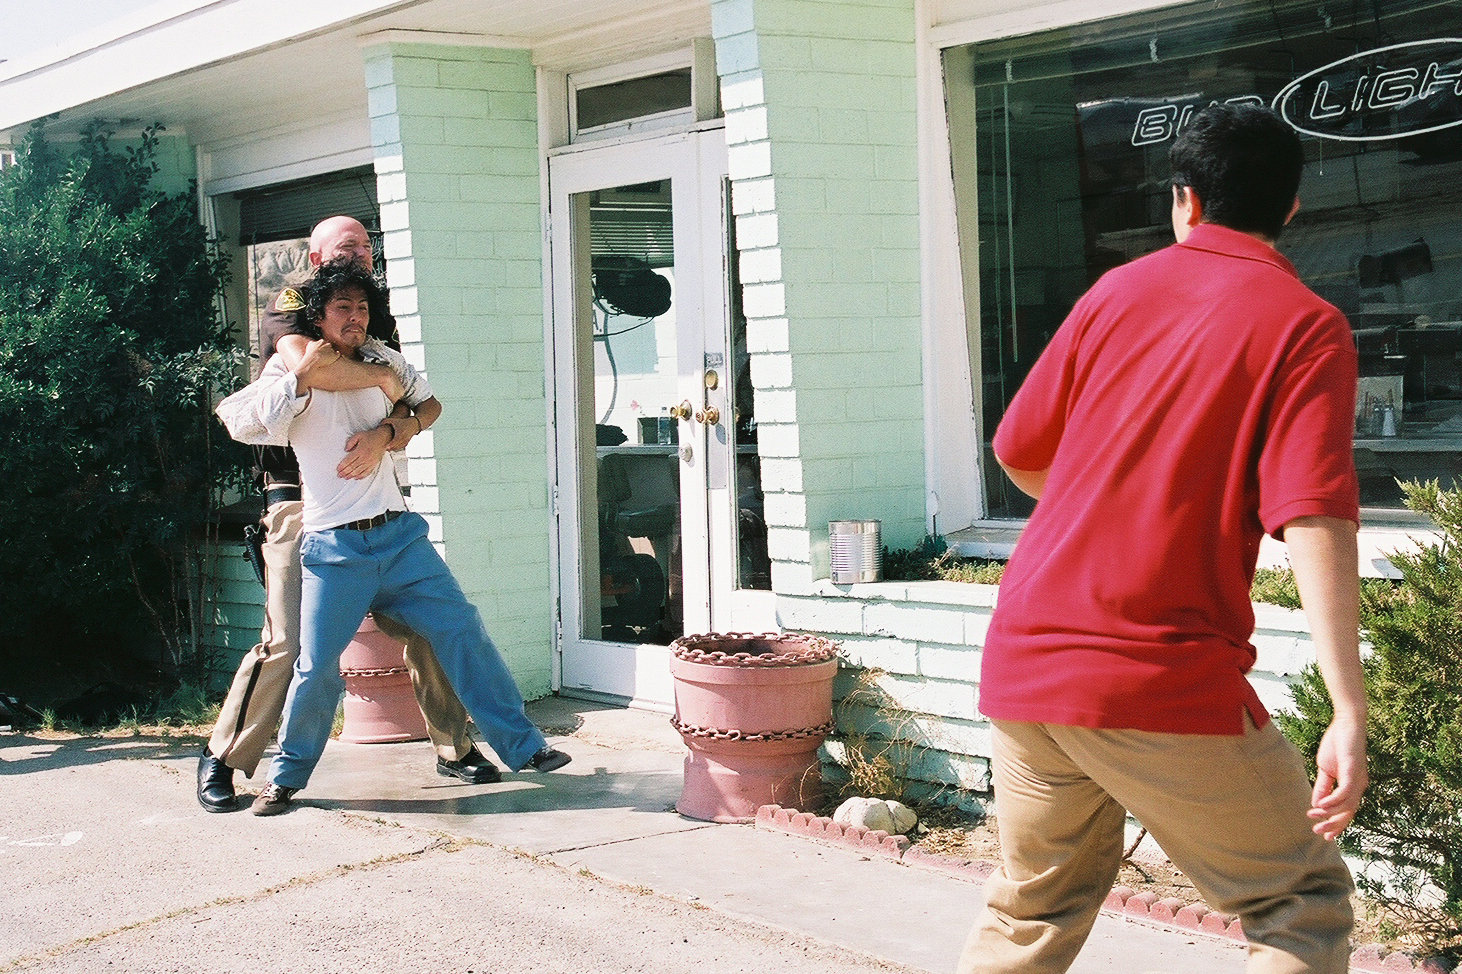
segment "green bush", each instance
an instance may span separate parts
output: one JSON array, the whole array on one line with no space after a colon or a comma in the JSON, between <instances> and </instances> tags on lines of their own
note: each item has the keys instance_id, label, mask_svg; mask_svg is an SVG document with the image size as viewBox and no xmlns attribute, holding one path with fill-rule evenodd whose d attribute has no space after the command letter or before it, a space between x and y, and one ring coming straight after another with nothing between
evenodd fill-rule
<instances>
[{"instance_id":1,"label":"green bush","mask_svg":"<svg viewBox=\"0 0 1462 974\"><path fill-rule=\"evenodd\" d=\"M1341 836L1342 847L1377 865L1358 878L1359 886L1380 908L1389 931L1416 949L1455 960L1462 956L1462 713L1456 688L1462 684L1462 490L1444 491L1435 483L1402 485L1409 507L1432 518L1439 529L1440 541L1389 556L1402 577L1398 585L1363 587L1360 623L1371 650L1364 664L1369 711L1368 726L1370 785L1352 826ZM1283 730L1305 753L1313 756L1333 711L1317 667L1306 668L1294 688L1295 712L1277 716Z\"/></svg>"},{"instance_id":2,"label":"green bush","mask_svg":"<svg viewBox=\"0 0 1462 974\"><path fill-rule=\"evenodd\" d=\"M158 132L151 128L130 148L113 147L109 132L94 124L64 153L37 123L18 147L17 164L0 172L0 409L7 426L0 467L7 498L0 510L0 612L18 639L0 653L156 661L171 678L199 665L201 534L224 487L241 485L246 455L231 443L210 414L214 395L233 386L237 360L234 343L216 313L216 298L225 279L225 259L211 248L197 217L196 197L152 190Z\"/></svg>"}]
</instances>

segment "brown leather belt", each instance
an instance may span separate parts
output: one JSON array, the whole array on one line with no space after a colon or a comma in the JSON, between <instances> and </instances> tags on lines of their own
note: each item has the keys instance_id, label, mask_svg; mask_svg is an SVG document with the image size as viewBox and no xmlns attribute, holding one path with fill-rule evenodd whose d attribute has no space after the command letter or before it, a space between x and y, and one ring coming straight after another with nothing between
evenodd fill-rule
<instances>
[{"instance_id":1,"label":"brown leather belt","mask_svg":"<svg viewBox=\"0 0 1462 974\"><path fill-rule=\"evenodd\" d=\"M398 510L390 510L376 516L333 526L325 530L341 530L366 531L383 525L399 517L406 512Z\"/></svg>"}]
</instances>

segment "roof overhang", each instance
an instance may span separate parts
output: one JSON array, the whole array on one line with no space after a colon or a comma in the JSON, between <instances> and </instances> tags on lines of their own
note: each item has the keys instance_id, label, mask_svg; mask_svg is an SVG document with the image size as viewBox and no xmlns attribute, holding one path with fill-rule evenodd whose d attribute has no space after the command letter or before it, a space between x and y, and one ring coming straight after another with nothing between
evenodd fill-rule
<instances>
[{"instance_id":1,"label":"roof overhang","mask_svg":"<svg viewBox=\"0 0 1462 974\"><path fill-rule=\"evenodd\" d=\"M65 134L98 117L123 129L159 122L197 145L226 147L245 140L342 125L369 128L362 47L380 39L527 49L537 64L569 71L615 55L627 57L664 50L710 31L709 0L533 0L253 0L162 0L59 43L0 64L0 140L17 137L31 121L58 114L47 129Z\"/></svg>"}]
</instances>

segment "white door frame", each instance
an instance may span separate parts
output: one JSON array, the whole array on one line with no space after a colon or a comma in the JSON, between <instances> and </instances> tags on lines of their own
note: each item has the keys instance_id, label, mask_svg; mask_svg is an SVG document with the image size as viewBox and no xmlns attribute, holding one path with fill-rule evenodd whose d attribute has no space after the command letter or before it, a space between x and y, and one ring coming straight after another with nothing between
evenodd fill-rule
<instances>
[{"instance_id":1,"label":"white door frame","mask_svg":"<svg viewBox=\"0 0 1462 974\"><path fill-rule=\"evenodd\" d=\"M593 399L593 368L580 365L593 351L593 338L579 323L590 300L587 283L572 271L587 264L586 241L575 239L576 208L586 213L588 191L669 178L674 224L676 321L679 325L675 402L688 401L699 407L708 402L703 380L707 353L726 357L725 239L722 192L727 157L723 131L717 128L581 149L550 157L548 177L552 338L550 365L553 375L555 447L554 467L558 604L557 637L562 691L662 710L674 705L666 648L585 638L582 611L584 546L597 547L597 538L580 538L580 524L596 524L597 512L583 509L594 500L580 495L579 465L595 450L593 422L582 421L584 396ZM726 440L726 416L717 436L707 439L705 422L679 422L681 533L684 625L687 633L711 629L712 577L724 578L725 570L711 571L711 537L730 530L709 525L726 517L724 499L718 498L714 517L709 506L718 469L723 488L729 454L714 462L706 448ZM718 543L717 557L725 558L727 549Z\"/></svg>"}]
</instances>

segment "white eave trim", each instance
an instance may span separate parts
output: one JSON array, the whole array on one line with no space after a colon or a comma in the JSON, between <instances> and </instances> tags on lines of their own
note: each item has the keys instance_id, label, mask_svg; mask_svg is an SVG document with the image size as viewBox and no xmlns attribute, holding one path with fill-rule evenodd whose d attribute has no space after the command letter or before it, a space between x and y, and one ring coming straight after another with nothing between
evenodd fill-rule
<instances>
[{"instance_id":1,"label":"white eave trim","mask_svg":"<svg viewBox=\"0 0 1462 974\"><path fill-rule=\"evenodd\" d=\"M315 0L302 4L292 0L162 0L110 25L106 30L82 35L70 43L34 52L0 66L0 129L9 128L127 90L306 37L347 27L351 23L417 2L413 0Z\"/></svg>"},{"instance_id":2,"label":"white eave trim","mask_svg":"<svg viewBox=\"0 0 1462 974\"><path fill-rule=\"evenodd\" d=\"M364 48L390 43L407 44L441 45L463 47L479 47L499 49L530 49L532 42L525 36L450 32L446 31L418 30L394 28L365 34L359 38L359 45Z\"/></svg>"}]
</instances>

